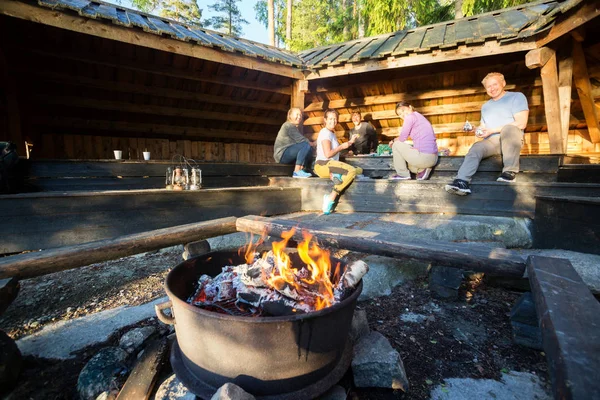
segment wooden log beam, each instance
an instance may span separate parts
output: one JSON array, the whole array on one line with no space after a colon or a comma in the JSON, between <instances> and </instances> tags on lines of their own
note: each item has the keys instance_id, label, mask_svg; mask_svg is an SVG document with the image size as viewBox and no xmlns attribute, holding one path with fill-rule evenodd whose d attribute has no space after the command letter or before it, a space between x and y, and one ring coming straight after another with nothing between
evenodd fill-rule
<instances>
[{"instance_id":1,"label":"wooden log beam","mask_svg":"<svg viewBox=\"0 0 600 400\"><path fill-rule=\"evenodd\" d=\"M291 221L249 215L245 217L238 218L236 225L238 231L281 237L282 233L293 228L298 228L292 238L297 241L302 241L302 229L314 235L320 244L329 247L344 249L385 256L430 261L434 264L469 270L492 273L505 276L522 277L525 269L525 260L515 253L505 249L492 249L488 247L438 241L425 241L413 242L405 240L398 241L383 234L361 230L346 229L337 227L329 229L316 227L309 224L301 224Z\"/></svg>"},{"instance_id":2,"label":"wooden log beam","mask_svg":"<svg viewBox=\"0 0 600 400\"><path fill-rule=\"evenodd\" d=\"M108 90L121 93L138 94L149 96L162 97L185 100L190 100L205 103L211 103L234 106L285 112L288 110L287 105L278 103L276 104L217 96L203 93L192 92L159 87L148 86L125 82L106 81L106 80L90 78L82 76L70 76L58 73L41 70L27 70L26 74L38 77L45 81L55 83L62 85L70 85L98 89Z\"/></svg>"},{"instance_id":3,"label":"wooden log beam","mask_svg":"<svg viewBox=\"0 0 600 400\"><path fill-rule=\"evenodd\" d=\"M134 29L118 26L114 24L100 20L96 20L65 12L58 12L54 10L16 1L2 1L0 5L0 13L10 16L71 31L135 45L187 56L194 58L250 69L300 80L304 77L302 71L297 68L244 55L224 51L192 43L144 32L138 29Z\"/></svg>"},{"instance_id":4,"label":"wooden log beam","mask_svg":"<svg viewBox=\"0 0 600 400\"><path fill-rule=\"evenodd\" d=\"M595 104L584 52L581 43L575 40L573 42L573 76L587 125L591 140L594 143L600 143L600 128L598 115Z\"/></svg>"},{"instance_id":5,"label":"wooden log beam","mask_svg":"<svg viewBox=\"0 0 600 400\"><path fill-rule=\"evenodd\" d=\"M145 135L159 135L180 136L188 139L203 140L211 140L220 139L237 140L242 142L253 143L273 144L276 136L276 130L272 133L264 132L257 132L226 130L222 130L210 128L199 128L184 126L154 124L139 122L120 121L110 120L95 120L58 116L40 116L32 117L30 121L33 125L37 125L49 127L72 129L82 132L96 131L123 132L130 132L141 133Z\"/></svg>"},{"instance_id":6,"label":"wooden log beam","mask_svg":"<svg viewBox=\"0 0 600 400\"><path fill-rule=\"evenodd\" d=\"M530 256L527 260L527 271L535 302L537 314L540 318L543 346L549 367L555 399L568 399L579 400L600 398L600 381L597 376L600 369L600 304L594 297L568 260L537 256Z\"/></svg>"},{"instance_id":7,"label":"wooden log beam","mask_svg":"<svg viewBox=\"0 0 600 400\"><path fill-rule=\"evenodd\" d=\"M308 80L296 80L292 85L291 92L292 90L291 101L291 107L297 107L304 111L305 99L305 95L308 90Z\"/></svg>"},{"instance_id":8,"label":"wooden log beam","mask_svg":"<svg viewBox=\"0 0 600 400\"><path fill-rule=\"evenodd\" d=\"M43 105L51 104L72 107L136 113L200 119L207 120L219 120L279 126L281 122L271 118L231 113L212 112L199 109L188 109L177 107L171 107L123 102L101 100L71 96L45 95L34 95L34 100Z\"/></svg>"},{"instance_id":9,"label":"wooden log beam","mask_svg":"<svg viewBox=\"0 0 600 400\"><path fill-rule=\"evenodd\" d=\"M118 395L116 400L145 400L149 399L163 365L164 360L169 348L167 339L163 337L152 340L145 348L141 356L136 362L134 367Z\"/></svg>"},{"instance_id":10,"label":"wooden log beam","mask_svg":"<svg viewBox=\"0 0 600 400\"><path fill-rule=\"evenodd\" d=\"M20 279L25 279L74 268L113 259L207 238L228 234L236 231L234 216L214 220L177 226L118 237L113 239L101 240L82 244L26 253L0 258L0 278L18 277Z\"/></svg>"},{"instance_id":11,"label":"wooden log beam","mask_svg":"<svg viewBox=\"0 0 600 400\"><path fill-rule=\"evenodd\" d=\"M525 61L527 67L530 69L541 67L541 73L545 113L550 143L550 152L556 154L563 154L567 151L563 147L563 142L560 106L558 72L556 58L556 54L554 50L546 47L532 50L527 53Z\"/></svg>"},{"instance_id":12,"label":"wooden log beam","mask_svg":"<svg viewBox=\"0 0 600 400\"><path fill-rule=\"evenodd\" d=\"M582 5L573 13L571 13L559 18L558 22L554 24L550 30L540 33L540 37L536 42L536 47L541 47L554 40L561 37L566 34L600 15L600 1L596 0L592 0L579 3Z\"/></svg>"},{"instance_id":13,"label":"wooden log beam","mask_svg":"<svg viewBox=\"0 0 600 400\"><path fill-rule=\"evenodd\" d=\"M150 65L132 60L118 59L110 58L94 54L84 54L59 51L49 51L40 49L26 48L17 48L18 53L30 53L38 57L46 57L57 58L62 62L69 61L78 62L95 65L106 66L113 68L122 69L166 76L198 82L203 82L230 86L266 92L278 93L286 95L290 95L291 91L289 86L278 86L238 79L231 77L210 76L196 71L187 71L168 66Z\"/></svg>"},{"instance_id":14,"label":"wooden log beam","mask_svg":"<svg viewBox=\"0 0 600 400\"><path fill-rule=\"evenodd\" d=\"M571 108L571 99L573 76L573 57L562 57L559 61L559 69L558 71L559 75L558 84L559 88L560 116L561 124L562 146L564 153L567 153L568 149L568 143L569 123Z\"/></svg>"}]
</instances>

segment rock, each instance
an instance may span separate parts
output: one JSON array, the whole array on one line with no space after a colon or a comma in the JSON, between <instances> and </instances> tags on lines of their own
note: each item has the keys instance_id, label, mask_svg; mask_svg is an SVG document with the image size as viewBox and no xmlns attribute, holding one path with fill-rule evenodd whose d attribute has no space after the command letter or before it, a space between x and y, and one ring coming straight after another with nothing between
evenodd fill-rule
<instances>
[{"instance_id":1,"label":"rock","mask_svg":"<svg viewBox=\"0 0 600 400\"><path fill-rule=\"evenodd\" d=\"M220 387L217 391L211 398L211 400L255 400L255 397L248 393L238 386L232 383L227 383Z\"/></svg>"},{"instance_id":2,"label":"rock","mask_svg":"<svg viewBox=\"0 0 600 400\"><path fill-rule=\"evenodd\" d=\"M94 399L103 392L108 391L115 386L116 377L126 368L125 362L128 356L127 352L118 347L109 347L101 350L94 356L90 359L81 372L77 382L77 390L82 400Z\"/></svg>"},{"instance_id":3,"label":"rock","mask_svg":"<svg viewBox=\"0 0 600 400\"><path fill-rule=\"evenodd\" d=\"M5 393L12 389L15 385L22 368L22 356L14 340L8 336L5 332L0 331L0 393Z\"/></svg>"},{"instance_id":4,"label":"rock","mask_svg":"<svg viewBox=\"0 0 600 400\"><path fill-rule=\"evenodd\" d=\"M369 332L369 327L368 323L366 310L355 309L353 316L350 333L349 332L350 339L353 343L357 343L362 337L366 336Z\"/></svg>"},{"instance_id":5,"label":"rock","mask_svg":"<svg viewBox=\"0 0 600 400\"><path fill-rule=\"evenodd\" d=\"M406 392L409 388L409 384L406 375L402 361L398 352L392 348L389 342L381 333L373 331L359 341L355 346L354 351L354 356L351 365L354 378L354 382L357 387L371 387L401 389Z\"/></svg>"},{"instance_id":6,"label":"rock","mask_svg":"<svg viewBox=\"0 0 600 400\"><path fill-rule=\"evenodd\" d=\"M411 260L403 260L373 255L369 255L361 259L369 265L369 271L363 278L363 291L359 297L359 301L390 295L394 287L407 281L426 276L428 268L430 264L426 262Z\"/></svg>"},{"instance_id":7,"label":"rock","mask_svg":"<svg viewBox=\"0 0 600 400\"><path fill-rule=\"evenodd\" d=\"M347 395L346 391L343 387L338 385L335 385L325 393L316 399L319 400L345 400L347 399Z\"/></svg>"},{"instance_id":8,"label":"rock","mask_svg":"<svg viewBox=\"0 0 600 400\"><path fill-rule=\"evenodd\" d=\"M210 246L213 251L222 250L226 250L237 249L245 245L249 239L250 235L246 233L240 232L229 234L207 239ZM255 242L260 236L255 234L253 238Z\"/></svg>"},{"instance_id":9,"label":"rock","mask_svg":"<svg viewBox=\"0 0 600 400\"><path fill-rule=\"evenodd\" d=\"M154 400L196 400L196 396L179 381L175 374L174 374L169 377L161 384L157 390L155 395Z\"/></svg>"},{"instance_id":10,"label":"rock","mask_svg":"<svg viewBox=\"0 0 600 400\"><path fill-rule=\"evenodd\" d=\"M185 260L205 254L211 251L211 246L207 240L200 240L202 241L197 241L185 244L184 249L182 256L184 260Z\"/></svg>"},{"instance_id":11,"label":"rock","mask_svg":"<svg viewBox=\"0 0 600 400\"><path fill-rule=\"evenodd\" d=\"M459 269L455 268L439 266L433 266L429 275L429 287L432 292L432 295L440 299L451 300L456 300L458 297L458 290L461 284L463 276L463 271Z\"/></svg>"},{"instance_id":12,"label":"rock","mask_svg":"<svg viewBox=\"0 0 600 400\"><path fill-rule=\"evenodd\" d=\"M119 342L119 346L130 354L136 352L143 345L147 338L151 336L155 331L156 333L156 328L152 326L144 326L146 327L136 328L131 330L125 333L121 338Z\"/></svg>"}]
</instances>

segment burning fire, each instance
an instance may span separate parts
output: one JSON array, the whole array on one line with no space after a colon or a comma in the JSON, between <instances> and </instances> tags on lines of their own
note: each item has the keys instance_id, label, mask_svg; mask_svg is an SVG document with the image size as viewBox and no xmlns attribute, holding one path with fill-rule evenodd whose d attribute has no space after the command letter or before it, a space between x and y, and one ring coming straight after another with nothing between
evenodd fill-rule
<instances>
[{"instance_id":1,"label":"burning fire","mask_svg":"<svg viewBox=\"0 0 600 400\"><path fill-rule=\"evenodd\" d=\"M298 256L304 265L293 265L290 257L285 251L289 241L296 232L295 227L290 230L282 233L283 240L272 243L272 255L276 264L267 276L267 271L263 271L263 280L269 287L278 291L286 290L291 293L295 293L297 298L310 303L314 310L319 310L334 304L334 288L340 277L340 263L336 263L333 272L331 263L330 252L319 247L312 235L305 231L301 232L304 239L297 247ZM246 260L250 264L254 258L256 247L262 243L262 239L254 246L251 242L244 247ZM267 257L268 253L264 253L263 258Z\"/></svg>"}]
</instances>

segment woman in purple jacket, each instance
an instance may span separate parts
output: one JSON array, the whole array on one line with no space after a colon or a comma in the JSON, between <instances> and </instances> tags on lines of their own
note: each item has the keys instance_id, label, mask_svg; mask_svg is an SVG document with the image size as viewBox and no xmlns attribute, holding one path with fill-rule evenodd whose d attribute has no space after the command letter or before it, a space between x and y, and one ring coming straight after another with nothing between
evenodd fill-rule
<instances>
[{"instance_id":1,"label":"woman in purple jacket","mask_svg":"<svg viewBox=\"0 0 600 400\"><path fill-rule=\"evenodd\" d=\"M400 135L397 139L390 141L390 147L392 147L394 167L397 173L389 179L396 180L411 180L410 172L416 173L416 180L428 180L433 166L435 166L438 160L438 150L436 142L436 138L431 123L422 115L418 112L406 101L401 101L396 106L396 114L404 120ZM405 142L409 137L412 139L412 145Z\"/></svg>"}]
</instances>

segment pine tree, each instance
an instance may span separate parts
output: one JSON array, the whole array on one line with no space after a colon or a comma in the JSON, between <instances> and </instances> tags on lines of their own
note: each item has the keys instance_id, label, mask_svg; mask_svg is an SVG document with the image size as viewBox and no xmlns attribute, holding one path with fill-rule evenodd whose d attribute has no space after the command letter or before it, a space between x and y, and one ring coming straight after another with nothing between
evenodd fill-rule
<instances>
[{"instance_id":1,"label":"pine tree","mask_svg":"<svg viewBox=\"0 0 600 400\"><path fill-rule=\"evenodd\" d=\"M240 11L236 3L241 0L216 0L216 3L208 6L210 9L222 15L214 16L204 21L204 25L234 36L241 36L243 32L242 25L250 23L243 18L242 17Z\"/></svg>"},{"instance_id":2,"label":"pine tree","mask_svg":"<svg viewBox=\"0 0 600 400\"><path fill-rule=\"evenodd\" d=\"M194 0L162 0L161 5L160 16L176 20L183 23L189 24L202 25L201 19L202 13L198 6L197 2Z\"/></svg>"}]
</instances>

